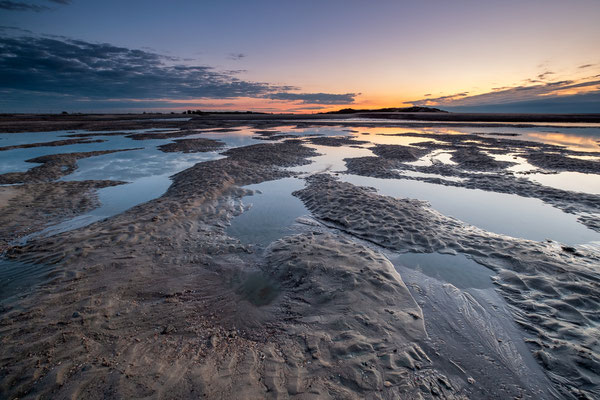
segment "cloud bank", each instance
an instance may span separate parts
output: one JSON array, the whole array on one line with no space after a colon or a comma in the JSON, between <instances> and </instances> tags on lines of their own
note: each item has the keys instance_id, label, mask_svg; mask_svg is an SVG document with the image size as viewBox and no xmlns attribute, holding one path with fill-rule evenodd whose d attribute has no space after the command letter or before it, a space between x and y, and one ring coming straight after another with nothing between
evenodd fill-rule
<instances>
[{"instance_id":1,"label":"cloud bank","mask_svg":"<svg viewBox=\"0 0 600 400\"><path fill-rule=\"evenodd\" d=\"M0 91L18 102L39 93L65 101L65 98L90 101L121 100L131 99L140 100L165 99L219 99L242 98L268 99L300 104L348 104L354 101L355 94L297 93L298 87L250 81L238 78L239 71L220 71L205 65L190 65L177 58L164 56L155 52L116 46L106 43L96 43L60 37L32 36L0 37Z\"/></svg>"},{"instance_id":2,"label":"cloud bank","mask_svg":"<svg viewBox=\"0 0 600 400\"><path fill-rule=\"evenodd\" d=\"M272 93L266 96L268 98L273 100L296 101L301 101L302 104L323 104L327 105L344 104L350 104L354 102L355 98L358 94L354 93L339 94L317 93L297 93L281 92L279 93Z\"/></svg>"}]
</instances>

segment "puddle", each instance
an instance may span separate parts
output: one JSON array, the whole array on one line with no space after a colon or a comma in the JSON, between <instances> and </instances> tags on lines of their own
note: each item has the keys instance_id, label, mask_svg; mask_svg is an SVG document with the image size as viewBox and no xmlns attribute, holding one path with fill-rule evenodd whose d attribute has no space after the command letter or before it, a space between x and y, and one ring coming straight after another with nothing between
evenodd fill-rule
<instances>
[{"instance_id":1,"label":"puddle","mask_svg":"<svg viewBox=\"0 0 600 400\"><path fill-rule=\"evenodd\" d=\"M244 277L238 284L236 291L242 298L259 307L269 304L278 296L281 290L278 283L260 272L251 272Z\"/></svg>"},{"instance_id":2,"label":"puddle","mask_svg":"<svg viewBox=\"0 0 600 400\"><path fill-rule=\"evenodd\" d=\"M78 167L72 174L62 177L61 181L102 180L112 180L129 182L127 184L99 189L98 195L101 206L87 213L48 227L44 230L22 238L21 242L40 236L49 236L80 228L123 212L134 206L144 203L159 197L167 190L171 183L169 177L198 163L222 158L220 151L200 153L163 153L156 146L174 141L171 139L153 139L138 141L124 137L131 133L158 131L157 129L147 130L123 131L123 136L99 136L106 142L98 143L24 149L19 149L3 152L0 164L0 173L9 172L2 170L27 170L37 164L27 163L24 160L43 155L98 150L143 147L139 150L107 154L78 160ZM186 138L202 137L222 140L229 148L263 142L252 138L254 132L246 127L238 131L201 133ZM40 135L46 135L48 141L58 140L61 136L75 131L50 132L27 134L10 134L16 136L24 135L38 139Z\"/></svg>"},{"instance_id":3,"label":"puddle","mask_svg":"<svg viewBox=\"0 0 600 400\"><path fill-rule=\"evenodd\" d=\"M72 173L59 179L65 181L98 180L105 179L123 181L132 181L140 178L154 176L171 175L190 167L199 162L212 160L224 157L217 152L195 153L163 153L154 146L145 149L114 153L81 159L77 161L78 168Z\"/></svg>"},{"instance_id":4,"label":"puddle","mask_svg":"<svg viewBox=\"0 0 600 400\"><path fill-rule=\"evenodd\" d=\"M433 208L445 215L454 217L485 230L514 237L540 241L550 239L571 245L587 243L600 240L600 233L588 229L576 220L576 216L564 213L538 199L521 197L516 195L497 193L474 189L446 186L411 180L393 179L384 179L345 174L340 176L341 180L360 186L375 187L380 194L401 198L412 198L429 201Z\"/></svg>"},{"instance_id":5,"label":"puddle","mask_svg":"<svg viewBox=\"0 0 600 400\"><path fill-rule=\"evenodd\" d=\"M440 179L448 181L459 182L466 180L466 178L448 176L444 176L436 174L430 173L425 173L416 171L402 170L393 170L401 174L409 177L422 178L431 178Z\"/></svg>"},{"instance_id":6,"label":"puddle","mask_svg":"<svg viewBox=\"0 0 600 400\"><path fill-rule=\"evenodd\" d=\"M415 270L440 281L449 283L460 289L474 288L479 289L491 288L493 285L491 278L494 272L461 254L454 255L435 253L407 253L398 255L391 256L390 261L395 265L400 265Z\"/></svg>"},{"instance_id":7,"label":"puddle","mask_svg":"<svg viewBox=\"0 0 600 400\"><path fill-rule=\"evenodd\" d=\"M405 164L419 167L420 166L431 166L435 163L438 163L450 165L456 165L457 163L451 160L452 154L453 152L446 150L434 150L434 151L422 157L416 161L408 162Z\"/></svg>"},{"instance_id":8,"label":"puddle","mask_svg":"<svg viewBox=\"0 0 600 400\"><path fill-rule=\"evenodd\" d=\"M245 186L246 189L257 190L261 192L243 198L243 203L251 206L248 210L235 217L227 229L227 234L237 238L245 244L254 244L265 247L273 241L292 233L291 227L297 218L310 213L299 199L291 195L292 192L303 188L305 184L303 180L295 178L286 178L278 180L265 182L253 185Z\"/></svg>"},{"instance_id":9,"label":"puddle","mask_svg":"<svg viewBox=\"0 0 600 400\"><path fill-rule=\"evenodd\" d=\"M316 173L328 171L342 172L347 170L346 164L344 160L346 158L353 158L369 156L373 156L372 151L366 148L360 148L344 146L338 147L329 146L307 145L307 147L315 148L315 150L322 155L310 158L311 164L288 168L290 171Z\"/></svg>"},{"instance_id":10,"label":"puddle","mask_svg":"<svg viewBox=\"0 0 600 400\"><path fill-rule=\"evenodd\" d=\"M600 175L596 174L588 174L576 172L562 172L555 174L542 174L540 173L525 175L525 177L542 185L564 190L587 193L594 194L600 194Z\"/></svg>"}]
</instances>

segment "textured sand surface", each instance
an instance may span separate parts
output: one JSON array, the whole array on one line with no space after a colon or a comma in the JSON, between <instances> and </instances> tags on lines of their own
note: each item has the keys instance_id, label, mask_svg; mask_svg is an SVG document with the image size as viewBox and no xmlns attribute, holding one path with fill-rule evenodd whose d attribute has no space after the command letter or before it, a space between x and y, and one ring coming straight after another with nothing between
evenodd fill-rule
<instances>
[{"instance_id":1,"label":"textured sand surface","mask_svg":"<svg viewBox=\"0 0 600 400\"><path fill-rule=\"evenodd\" d=\"M18 195L19 188L7 187L0 187L0 208L8 205L10 200L16 196Z\"/></svg>"},{"instance_id":2,"label":"textured sand surface","mask_svg":"<svg viewBox=\"0 0 600 400\"><path fill-rule=\"evenodd\" d=\"M600 304L600 273L597 269L600 259L596 253L588 253L583 249L574 251L550 244L516 239L490 233L443 215L430 208L426 202L377 195L370 190L339 181L327 175L316 175L308 179L308 187L295 193L316 217L334 227L384 247L399 251L428 252L460 252L469 254L498 272L496 282L508 302L513 306L515 318L530 334L528 341L536 358L547 369L549 376L572 396L597 396L600 383L600 341L597 335L600 321L597 311Z\"/></svg>"},{"instance_id":3,"label":"textured sand surface","mask_svg":"<svg viewBox=\"0 0 600 400\"><path fill-rule=\"evenodd\" d=\"M225 143L221 141L203 138L196 138L194 139L182 139L176 140L172 143L165 144L158 147L160 151L167 152L182 152L186 153L215 151L223 147Z\"/></svg>"},{"instance_id":4,"label":"textured sand surface","mask_svg":"<svg viewBox=\"0 0 600 400\"><path fill-rule=\"evenodd\" d=\"M536 242L494 234L441 214L424 201L380 196L372 189L344 183L327 174L296 173L286 167L306 165L319 154L311 147L341 152L350 147L369 148L376 156L345 159L349 174L407 179L537 198L579 218L586 226L600 231L600 196L545 187L509 171L516 164L505 155L519 156L546 174L559 171L596 172L599 162L575 157L596 155L552 145L515 139L513 135L408 133L419 140L411 146L374 143L354 129L344 136L320 136L303 128L336 125L336 121L282 121L270 115L251 117L242 115L224 119L161 120L151 116L0 117L0 131L90 129L101 133L67 133L76 140L88 141L91 136L124 136L136 140L185 138L160 146L163 152L199 152L220 150L225 142L187 136L251 128L255 138L271 141L223 151L221 159L199 163L172 176L173 183L163 196L80 229L47 237L35 237L21 246L14 240L99 206L96 189L122 183L111 181L56 182L77 168L77 160L113 151L48 155L29 161L43 164L24 172L0 175L0 182L18 185L0 187L0 248L4 259L49 271L41 284L0 305L0 398L151 398L446 399L480 398L571 399L600 398L600 271L600 255L594 246L565 246L555 242ZM294 193L313 214L299 219L298 235L282 237L260 252L225 233L230 220L246 210L241 198L251 192L242 186L290 177L306 179L307 187ZM489 269L494 288L465 290L398 265L394 257L406 252L466 255ZM435 152L447 152L450 163L432 159ZM169 129L144 133L125 133L125 129ZM435 175L405 175L401 170Z\"/></svg>"},{"instance_id":5,"label":"textured sand surface","mask_svg":"<svg viewBox=\"0 0 600 400\"><path fill-rule=\"evenodd\" d=\"M250 146L229 158L199 164L175 176L173 185L163 197L82 229L38 241L21 248L11 248L9 255L24 262L57 263L53 280L22 301L17 309L6 308L0 323L4 351L1 360L0 388L6 397L135 397L146 396L196 398L203 395L213 398L252 398L297 396L301 398L394 398L400 395L425 398L442 395L448 398L462 398L459 388L434 368L415 340L425 335L421 312L390 263L382 256L360 245L328 235L309 235L286 238L273 244L265 261L256 261L238 241L224 235L225 222L241 209L240 197L245 193L237 186L290 175L274 166L293 162L279 158L281 153L312 155L312 151L294 142L285 144ZM273 157L260 165L251 161L268 149Z\"/></svg>"},{"instance_id":6,"label":"textured sand surface","mask_svg":"<svg viewBox=\"0 0 600 400\"><path fill-rule=\"evenodd\" d=\"M96 194L96 190L101 188L118 185L124 182L104 180L106 181L88 181L66 182L37 183L6 187L0 187L0 253L7 249L10 243L15 243L24 236L40 230L50 224L59 222L96 208L99 204Z\"/></svg>"}]
</instances>

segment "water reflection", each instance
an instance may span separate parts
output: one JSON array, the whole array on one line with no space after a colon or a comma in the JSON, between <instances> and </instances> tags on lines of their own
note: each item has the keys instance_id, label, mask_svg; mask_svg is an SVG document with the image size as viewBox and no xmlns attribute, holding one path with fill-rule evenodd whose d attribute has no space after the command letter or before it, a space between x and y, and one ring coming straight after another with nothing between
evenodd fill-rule
<instances>
[{"instance_id":1,"label":"water reflection","mask_svg":"<svg viewBox=\"0 0 600 400\"><path fill-rule=\"evenodd\" d=\"M462 254L453 255L436 253L423 254L421 253L406 253L389 257L394 265L399 265L413 269L438 280L449 283L461 289L473 288L480 289L484 289L493 287L493 283L491 277L494 273L489 269L481 265Z\"/></svg>"},{"instance_id":2,"label":"water reflection","mask_svg":"<svg viewBox=\"0 0 600 400\"><path fill-rule=\"evenodd\" d=\"M595 174L588 174L576 172L561 172L556 174L543 174L539 173L526 175L527 178L542 185L564 190L596 194L600 194L600 176Z\"/></svg>"},{"instance_id":3,"label":"water reflection","mask_svg":"<svg viewBox=\"0 0 600 400\"><path fill-rule=\"evenodd\" d=\"M253 185L245 186L245 188L257 191L253 196L244 197L243 202L251 206L248 210L233 219L226 232L231 236L236 237L245 244L257 244L263 247L274 241L293 232L289 229L297 218L310 213L299 199L294 197L291 193L304 187L304 180L293 178L285 178L279 180L265 182Z\"/></svg>"}]
</instances>

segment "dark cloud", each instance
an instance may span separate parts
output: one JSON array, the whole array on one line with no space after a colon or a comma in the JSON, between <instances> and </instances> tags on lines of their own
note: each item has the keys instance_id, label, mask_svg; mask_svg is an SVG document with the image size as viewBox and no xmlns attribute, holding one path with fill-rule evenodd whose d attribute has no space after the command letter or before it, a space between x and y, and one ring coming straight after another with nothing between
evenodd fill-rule
<instances>
[{"instance_id":1,"label":"dark cloud","mask_svg":"<svg viewBox=\"0 0 600 400\"><path fill-rule=\"evenodd\" d=\"M292 101L301 101L302 104L325 104L329 105L338 104L350 104L354 102L355 98L358 94L354 93L339 94L317 93L299 93L280 92L276 93L270 93L264 97L275 100Z\"/></svg>"},{"instance_id":2,"label":"dark cloud","mask_svg":"<svg viewBox=\"0 0 600 400\"><path fill-rule=\"evenodd\" d=\"M0 9L11 11L30 11L39 12L51 10L52 8L44 5L33 3L20 1L4 0L0 0ZM63 5L71 4L71 0L47 0L50 2Z\"/></svg>"},{"instance_id":3,"label":"dark cloud","mask_svg":"<svg viewBox=\"0 0 600 400\"><path fill-rule=\"evenodd\" d=\"M230 53L228 56L229 59L235 60L239 60L246 57L246 54L240 53Z\"/></svg>"},{"instance_id":4,"label":"dark cloud","mask_svg":"<svg viewBox=\"0 0 600 400\"><path fill-rule=\"evenodd\" d=\"M556 74L554 72L550 71L546 71L537 75L537 78L541 80L546 79L548 76Z\"/></svg>"},{"instance_id":5,"label":"dark cloud","mask_svg":"<svg viewBox=\"0 0 600 400\"><path fill-rule=\"evenodd\" d=\"M32 11L37 12L46 11L50 9L49 7L41 5L29 3L12 1L8 0L0 0L0 9L11 11Z\"/></svg>"},{"instance_id":6,"label":"dark cloud","mask_svg":"<svg viewBox=\"0 0 600 400\"><path fill-rule=\"evenodd\" d=\"M582 69L588 68L593 66L595 64L584 64L586 65L582 65L577 68Z\"/></svg>"},{"instance_id":7,"label":"dark cloud","mask_svg":"<svg viewBox=\"0 0 600 400\"><path fill-rule=\"evenodd\" d=\"M423 95L428 99L422 99L405 102L410 103L416 106L427 105L426 103L438 103L453 100L467 96L469 92L463 92L454 94L432 98L429 98L430 94Z\"/></svg>"},{"instance_id":8,"label":"dark cloud","mask_svg":"<svg viewBox=\"0 0 600 400\"><path fill-rule=\"evenodd\" d=\"M105 43L96 43L54 36L36 36L19 32L18 36L10 35L11 30L7 28L5 37L0 36L0 95L0 104L4 110L45 110L44 102L66 108L70 105L78 109L115 108L162 107L175 106L170 100L189 100L192 107L195 99L230 99L243 97L261 99L270 99L311 104L348 104L353 102L356 94L294 93L298 88L291 86L249 81L238 78L240 71L220 71L205 65L191 65L178 58L162 55L152 51L124 48Z\"/></svg>"},{"instance_id":9,"label":"dark cloud","mask_svg":"<svg viewBox=\"0 0 600 400\"><path fill-rule=\"evenodd\" d=\"M233 72L219 72L208 66L196 65L180 65L175 58L167 57L151 52L114 46L103 43L93 43L72 39L41 37L0 37L0 88L24 91L34 91L58 93L64 95L101 99L120 98L209 98L262 97L269 93L296 89L289 86L275 86L265 83L246 81L238 79Z\"/></svg>"}]
</instances>

